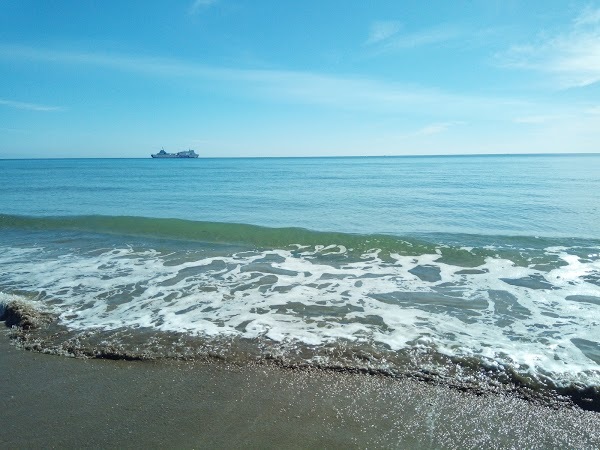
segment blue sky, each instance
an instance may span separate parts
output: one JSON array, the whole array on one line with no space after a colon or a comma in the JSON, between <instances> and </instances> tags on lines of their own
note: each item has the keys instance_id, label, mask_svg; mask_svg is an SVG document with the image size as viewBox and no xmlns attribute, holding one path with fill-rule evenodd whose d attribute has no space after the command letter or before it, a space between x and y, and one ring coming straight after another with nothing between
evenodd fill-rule
<instances>
[{"instance_id":1,"label":"blue sky","mask_svg":"<svg viewBox=\"0 0 600 450\"><path fill-rule=\"evenodd\" d=\"M315 1L230 0L134 1L76 1L0 0L0 158L57 157L145 157L163 147L174 152L192 147L203 156L299 156L581 152L600 152L600 1L536 0L392 1L327 0Z\"/></svg>"}]
</instances>

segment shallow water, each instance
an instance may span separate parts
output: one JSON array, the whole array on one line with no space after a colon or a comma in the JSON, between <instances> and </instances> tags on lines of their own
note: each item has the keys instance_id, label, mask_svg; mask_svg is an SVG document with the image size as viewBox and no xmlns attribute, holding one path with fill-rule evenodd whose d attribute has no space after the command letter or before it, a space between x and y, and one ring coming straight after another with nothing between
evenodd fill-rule
<instances>
[{"instance_id":1,"label":"shallow water","mask_svg":"<svg viewBox=\"0 0 600 450\"><path fill-rule=\"evenodd\" d=\"M599 390L600 377L600 212L596 195L600 188L600 155L571 156L254 159L174 161L118 160L1 161L3 196L0 209L0 302L18 298L55 314L71 334L60 338L71 342L77 333L97 333L96 347L103 343L157 356L208 352L235 359L274 358L288 364L366 368L392 374L433 373L447 380L461 379L477 386L515 383L536 390Z\"/></svg>"}]
</instances>

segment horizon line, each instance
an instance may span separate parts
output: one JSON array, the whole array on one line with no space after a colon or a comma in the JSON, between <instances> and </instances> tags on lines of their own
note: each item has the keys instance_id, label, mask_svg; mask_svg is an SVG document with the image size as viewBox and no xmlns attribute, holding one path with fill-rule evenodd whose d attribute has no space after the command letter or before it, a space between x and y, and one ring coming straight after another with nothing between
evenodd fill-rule
<instances>
[{"instance_id":1,"label":"horizon line","mask_svg":"<svg viewBox=\"0 0 600 450\"><path fill-rule=\"evenodd\" d=\"M400 155L390 154L368 155L353 155L293 156L200 156L192 159L291 159L303 159L320 158L324 159L347 158L388 158L451 157L467 157L520 156L567 156L590 155L600 155L600 152L536 152L531 153L467 153L445 154L412 154ZM138 157L134 156L128 157L89 157L82 156L78 157L58 157L26 158L6 158L0 157L0 160L80 160L88 159L91 160L108 160L131 159L148 160L154 158L148 157ZM174 160L187 158L170 158Z\"/></svg>"}]
</instances>

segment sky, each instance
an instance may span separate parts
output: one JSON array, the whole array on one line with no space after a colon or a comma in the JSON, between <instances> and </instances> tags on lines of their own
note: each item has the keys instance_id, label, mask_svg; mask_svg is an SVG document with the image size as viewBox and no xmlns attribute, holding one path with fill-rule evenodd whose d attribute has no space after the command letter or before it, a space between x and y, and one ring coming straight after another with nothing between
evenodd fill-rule
<instances>
[{"instance_id":1,"label":"sky","mask_svg":"<svg viewBox=\"0 0 600 450\"><path fill-rule=\"evenodd\" d=\"M542 0L446 0L414 1L340 0L174 0L166 1L63 0L56 2L33 0L0 0L0 158L146 157L163 147L169 152L191 148L204 157L424 155L510 153L600 152L600 1Z\"/></svg>"}]
</instances>

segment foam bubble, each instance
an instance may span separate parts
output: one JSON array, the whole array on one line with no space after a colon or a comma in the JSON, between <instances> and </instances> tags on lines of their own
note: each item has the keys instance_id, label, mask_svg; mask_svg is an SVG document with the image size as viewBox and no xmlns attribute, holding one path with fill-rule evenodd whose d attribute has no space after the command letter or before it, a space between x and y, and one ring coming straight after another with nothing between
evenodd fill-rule
<instances>
[{"instance_id":1,"label":"foam bubble","mask_svg":"<svg viewBox=\"0 0 600 450\"><path fill-rule=\"evenodd\" d=\"M63 324L74 329L95 329L112 330L124 327L142 327L210 336L266 337L278 342L300 342L313 347L341 340L378 344L394 350L420 345L433 347L449 356L474 356L500 366L510 366L537 376L550 376L565 383L572 382L600 384L600 366L576 345L577 339L600 344L599 304L567 300L573 296L600 297L600 287L592 281L600 275L600 258L581 259L565 247L547 248L544 254L556 256L562 262L547 271L517 264L503 257L487 257L483 264L470 271L444 262L440 252L409 256L392 253L387 260L376 247L357 257L349 257L347 248L339 245L297 246L296 250L278 249L242 252L216 256L191 252L185 254L127 247L87 253L74 251L57 255L42 248L3 248L0 254L0 287L30 292L38 306L57 310Z\"/></svg>"}]
</instances>

